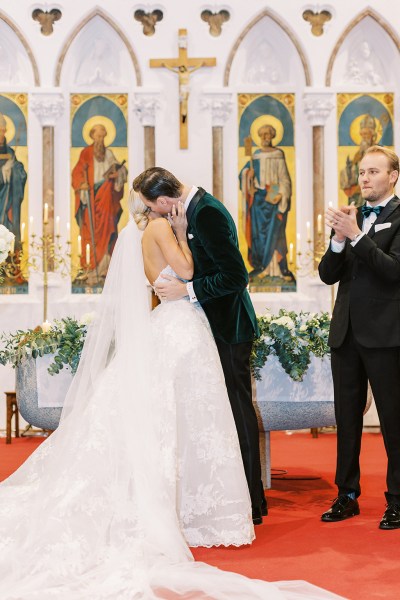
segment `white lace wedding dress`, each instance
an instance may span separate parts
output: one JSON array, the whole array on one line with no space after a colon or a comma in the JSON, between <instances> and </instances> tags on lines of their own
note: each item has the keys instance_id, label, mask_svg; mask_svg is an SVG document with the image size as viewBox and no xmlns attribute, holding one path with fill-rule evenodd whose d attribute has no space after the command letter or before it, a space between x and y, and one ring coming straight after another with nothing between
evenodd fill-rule
<instances>
[{"instance_id":1,"label":"white lace wedding dress","mask_svg":"<svg viewBox=\"0 0 400 600\"><path fill-rule=\"evenodd\" d=\"M139 232L131 221L120 236L114 252L97 319L91 327L78 370L68 394L60 426L10 478L0 485L0 600L151 600L155 599L252 600L326 600L337 597L305 582L269 583L218 570L203 563L195 563L187 545L248 544L254 537L249 498L238 442L216 348L203 310L184 300L163 304L150 314L143 271Z\"/></svg>"}]
</instances>

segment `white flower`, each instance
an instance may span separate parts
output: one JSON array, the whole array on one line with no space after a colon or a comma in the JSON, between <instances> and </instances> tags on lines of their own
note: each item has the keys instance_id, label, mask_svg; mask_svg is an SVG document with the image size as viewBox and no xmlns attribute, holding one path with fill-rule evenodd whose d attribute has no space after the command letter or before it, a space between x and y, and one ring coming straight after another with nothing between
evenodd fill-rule
<instances>
[{"instance_id":1,"label":"white flower","mask_svg":"<svg viewBox=\"0 0 400 600\"><path fill-rule=\"evenodd\" d=\"M4 261L7 257L8 253L12 248L15 237L13 233L8 230L4 225L0 224L0 263Z\"/></svg>"},{"instance_id":2,"label":"white flower","mask_svg":"<svg viewBox=\"0 0 400 600\"><path fill-rule=\"evenodd\" d=\"M96 315L95 311L86 313L80 318L79 323L81 325L88 325L95 319Z\"/></svg>"},{"instance_id":3,"label":"white flower","mask_svg":"<svg viewBox=\"0 0 400 600\"><path fill-rule=\"evenodd\" d=\"M271 321L271 324L281 325L285 327L290 330L294 330L295 329L295 325L293 321L290 317L284 315L278 318Z\"/></svg>"},{"instance_id":4,"label":"white flower","mask_svg":"<svg viewBox=\"0 0 400 600\"><path fill-rule=\"evenodd\" d=\"M274 340L269 336L263 336L262 341L267 345L272 345L274 342Z\"/></svg>"},{"instance_id":5,"label":"white flower","mask_svg":"<svg viewBox=\"0 0 400 600\"><path fill-rule=\"evenodd\" d=\"M303 332L307 330L307 328L306 324L302 324L299 328L299 331Z\"/></svg>"}]
</instances>

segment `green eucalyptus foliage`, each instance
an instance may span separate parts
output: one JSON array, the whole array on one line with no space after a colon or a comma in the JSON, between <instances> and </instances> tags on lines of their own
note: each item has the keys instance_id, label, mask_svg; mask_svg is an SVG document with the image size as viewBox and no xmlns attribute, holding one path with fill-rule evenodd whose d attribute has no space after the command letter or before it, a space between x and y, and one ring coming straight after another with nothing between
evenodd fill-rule
<instances>
[{"instance_id":1,"label":"green eucalyptus foliage","mask_svg":"<svg viewBox=\"0 0 400 600\"><path fill-rule=\"evenodd\" d=\"M257 380L261 380L261 370L268 358L272 354L276 355L285 372L295 381L302 381L309 366L312 355L322 358L331 352L327 343L330 324L330 318L328 313L312 313L288 311L281 309L277 316L269 313L257 317L261 336L255 340L253 344L251 359L251 367L253 375Z\"/></svg>"},{"instance_id":2,"label":"green eucalyptus foliage","mask_svg":"<svg viewBox=\"0 0 400 600\"><path fill-rule=\"evenodd\" d=\"M3 347L0 351L0 364L11 364L14 368L26 357L38 358L48 354L55 354L53 362L49 366L48 370L51 375L58 374L64 365L68 365L74 375L77 370L81 354L87 331L87 325L73 318L67 317L53 323L48 331L43 330L41 326L25 331L19 330L12 334L3 334L0 338Z\"/></svg>"}]
</instances>

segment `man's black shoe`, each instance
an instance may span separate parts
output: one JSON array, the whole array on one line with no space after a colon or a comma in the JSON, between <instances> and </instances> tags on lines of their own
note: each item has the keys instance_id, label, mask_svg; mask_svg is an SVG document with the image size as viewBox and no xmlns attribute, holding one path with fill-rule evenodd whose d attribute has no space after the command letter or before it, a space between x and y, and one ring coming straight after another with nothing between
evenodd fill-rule
<instances>
[{"instance_id":1,"label":"man's black shoe","mask_svg":"<svg viewBox=\"0 0 400 600\"><path fill-rule=\"evenodd\" d=\"M258 525L262 524L263 521L262 516L262 509L257 507L252 509L252 517L253 523L254 525Z\"/></svg>"},{"instance_id":2,"label":"man's black shoe","mask_svg":"<svg viewBox=\"0 0 400 600\"><path fill-rule=\"evenodd\" d=\"M325 522L335 522L344 520L354 516L360 514L359 505L357 499L353 499L347 495L339 495L333 502L332 507L326 512L321 515L321 520Z\"/></svg>"},{"instance_id":3,"label":"man's black shoe","mask_svg":"<svg viewBox=\"0 0 400 600\"><path fill-rule=\"evenodd\" d=\"M391 502L389 502L379 526L380 529L388 530L391 529L400 529L400 504Z\"/></svg>"}]
</instances>

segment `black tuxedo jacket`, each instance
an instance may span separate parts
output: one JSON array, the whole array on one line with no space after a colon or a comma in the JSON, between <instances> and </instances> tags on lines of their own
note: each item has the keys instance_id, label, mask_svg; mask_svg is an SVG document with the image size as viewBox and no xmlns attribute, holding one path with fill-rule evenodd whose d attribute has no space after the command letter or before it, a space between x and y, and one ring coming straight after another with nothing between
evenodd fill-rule
<instances>
[{"instance_id":1,"label":"black tuxedo jacket","mask_svg":"<svg viewBox=\"0 0 400 600\"><path fill-rule=\"evenodd\" d=\"M330 246L319 264L319 273L322 281L329 285L339 282L338 291L333 313L328 343L333 348L340 347L346 335L350 318L352 330L356 340L362 345L369 348L400 347L400 199L395 196L384 208L367 234L353 247L347 239L343 253L334 253ZM360 208L357 217L360 228L363 218Z\"/></svg>"},{"instance_id":2,"label":"black tuxedo jacket","mask_svg":"<svg viewBox=\"0 0 400 600\"><path fill-rule=\"evenodd\" d=\"M237 231L232 217L223 204L200 187L188 206L187 214L188 226L187 231L188 243L193 256L194 264L193 286L194 291L208 318L214 337L230 344L242 343L252 341L259 332L255 312L247 290L248 274L238 246Z\"/></svg>"}]
</instances>

